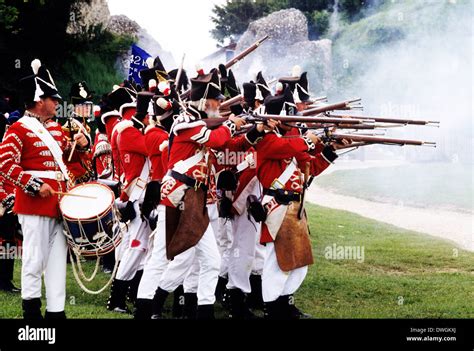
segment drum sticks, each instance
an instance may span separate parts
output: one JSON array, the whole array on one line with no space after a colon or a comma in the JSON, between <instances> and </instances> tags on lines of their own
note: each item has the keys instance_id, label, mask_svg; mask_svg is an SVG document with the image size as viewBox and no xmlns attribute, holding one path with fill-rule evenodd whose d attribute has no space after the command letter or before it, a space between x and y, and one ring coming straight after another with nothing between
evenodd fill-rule
<instances>
[{"instance_id":1,"label":"drum sticks","mask_svg":"<svg viewBox=\"0 0 474 351\"><path fill-rule=\"evenodd\" d=\"M82 195L78 194L68 193L55 191L55 194L63 196L69 196L85 198L92 199L97 199L97 197L93 196Z\"/></svg>"}]
</instances>

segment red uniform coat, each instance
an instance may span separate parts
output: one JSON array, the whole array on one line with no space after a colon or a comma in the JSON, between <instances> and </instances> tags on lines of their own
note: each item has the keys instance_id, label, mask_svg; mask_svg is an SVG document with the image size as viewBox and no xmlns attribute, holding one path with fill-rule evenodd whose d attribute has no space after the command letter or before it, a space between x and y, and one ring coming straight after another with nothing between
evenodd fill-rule
<instances>
[{"instance_id":1,"label":"red uniform coat","mask_svg":"<svg viewBox=\"0 0 474 351\"><path fill-rule=\"evenodd\" d=\"M257 176L264 189L270 189L274 180L279 178L294 157L298 166L293 174L283 186L283 189L302 193L304 178L301 170L305 168L308 162L310 165L310 175L317 176L329 166L331 161L337 157L329 148L313 157L308 151L314 150L316 146L307 138L298 136L284 137L272 132L267 134L256 146L257 154ZM282 206L273 199L266 206L269 213L267 220L262 226L261 243L272 242L276 235L277 230L283 219L285 211L278 211L278 207L282 210ZM278 213L277 217L271 215L274 214Z\"/></svg>"},{"instance_id":2,"label":"red uniform coat","mask_svg":"<svg viewBox=\"0 0 474 351\"><path fill-rule=\"evenodd\" d=\"M168 158L167 148L168 144L168 133L163 129L159 127L148 127L145 132L145 142L149 158L151 162L152 168L152 172L151 179L161 181L165 174L167 170L164 166L168 162L163 162L163 158Z\"/></svg>"},{"instance_id":3,"label":"red uniform coat","mask_svg":"<svg viewBox=\"0 0 474 351\"><path fill-rule=\"evenodd\" d=\"M223 125L213 130L208 129L202 121L199 120L188 123L183 122L174 132L168 163L168 169L171 170L178 161L185 160L191 157L205 147L217 149L223 146L227 141L231 139L233 133L228 125ZM166 176L163 181L162 190L162 203L167 206L176 207L182 199L187 186L171 177ZM199 163L188 170L185 174L192 178L205 183L207 182L208 168L204 156Z\"/></svg>"},{"instance_id":4,"label":"red uniform coat","mask_svg":"<svg viewBox=\"0 0 474 351\"><path fill-rule=\"evenodd\" d=\"M37 195L28 194L27 192L33 181L33 176L25 173L25 171L53 171L60 172L59 167L54 158L49 150L40 139L20 122L16 122L8 130L0 147L0 174L7 180L13 183L16 187L16 198L14 208L14 212L20 214L45 216L55 218L59 217L59 208L58 204L59 196L53 196L46 198L42 198ZM67 166L67 159L69 156L70 145L60 125L52 120L48 120L44 124L45 127L58 143L63 151L63 161ZM49 179L42 179L42 181L48 184L56 191L66 191L66 182ZM78 152L74 152L71 162L78 162Z\"/></svg>"},{"instance_id":5,"label":"red uniform coat","mask_svg":"<svg viewBox=\"0 0 474 351\"><path fill-rule=\"evenodd\" d=\"M148 151L145 142L145 137L137 128L133 127L133 122L129 121L122 121L117 128L117 144L125 180L125 187L136 178L140 176L141 173L148 156ZM121 198L124 201L128 199L125 193L122 193Z\"/></svg>"}]
</instances>

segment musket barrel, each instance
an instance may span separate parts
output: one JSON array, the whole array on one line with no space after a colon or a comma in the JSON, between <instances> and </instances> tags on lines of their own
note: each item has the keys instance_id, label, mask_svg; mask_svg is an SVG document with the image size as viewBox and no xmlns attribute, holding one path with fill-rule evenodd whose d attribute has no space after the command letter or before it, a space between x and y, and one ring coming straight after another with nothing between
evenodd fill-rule
<instances>
[{"instance_id":1,"label":"musket barrel","mask_svg":"<svg viewBox=\"0 0 474 351\"><path fill-rule=\"evenodd\" d=\"M317 123L340 124L363 124L362 120L353 119L337 118L331 118L312 116L297 116L299 115L292 116L288 116L272 115L266 114L264 115L256 114L251 116L258 120L267 120L271 119L283 122L294 122Z\"/></svg>"},{"instance_id":2,"label":"musket barrel","mask_svg":"<svg viewBox=\"0 0 474 351\"><path fill-rule=\"evenodd\" d=\"M329 114L328 116L332 117L343 118L355 118L365 120L371 120L376 122L385 123L390 123L408 125L420 125L439 126L440 122L438 121L411 120L409 119L390 118L384 117L361 116L341 115Z\"/></svg>"},{"instance_id":3,"label":"musket barrel","mask_svg":"<svg viewBox=\"0 0 474 351\"><path fill-rule=\"evenodd\" d=\"M246 56L258 48L263 42L269 38L268 34L262 38L258 40L253 44L249 47L237 55L225 64L225 68L228 69L241 60Z\"/></svg>"},{"instance_id":4,"label":"musket barrel","mask_svg":"<svg viewBox=\"0 0 474 351\"><path fill-rule=\"evenodd\" d=\"M241 60L249 54L258 48L263 42L269 38L268 34L266 36L258 40L253 44L249 47L240 53L232 59L225 64L225 68L228 69ZM181 99L187 99L189 95L191 90L189 89L188 89L180 95Z\"/></svg>"},{"instance_id":5,"label":"musket barrel","mask_svg":"<svg viewBox=\"0 0 474 351\"><path fill-rule=\"evenodd\" d=\"M243 99L243 95L241 94L226 100L220 105L220 110L224 110L227 109L234 104L241 101Z\"/></svg>"},{"instance_id":6,"label":"musket barrel","mask_svg":"<svg viewBox=\"0 0 474 351\"><path fill-rule=\"evenodd\" d=\"M427 142L415 140L411 140L390 138L375 137L369 136L365 136L349 134L343 134L336 133L328 135L330 138L339 139L348 139L359 142L373 143L386 144L411 145L416 146L432 146L437 144L433 142Z\"/></svg>"},{"instance_id":7,"label":"musket barrel","mask_svg":"<svg viewBox=\"0 0 474 351\"><path fill-rule=\"evenodd\" d=\"M350 104L354 102L360 101L360 99L355 99L357 100L350 100L344 101L337 103L329 104L325 106L320 106L308 109L301 112L301 115L306 116L316 115L319 114L335 110L349 110L354 107Z\"/></svg>"}]
</instances>

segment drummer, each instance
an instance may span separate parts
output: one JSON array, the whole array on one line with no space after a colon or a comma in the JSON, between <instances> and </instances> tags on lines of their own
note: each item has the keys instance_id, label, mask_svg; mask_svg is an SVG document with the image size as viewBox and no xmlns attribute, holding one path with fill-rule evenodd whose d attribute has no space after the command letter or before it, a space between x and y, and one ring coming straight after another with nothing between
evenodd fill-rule
<instances>
[{"instance_id":1,"label":"drummer","mask_svg":"<svg viewBox=\"0 0 474 351\"><path fill-rule=\"evenodd\" d=\"M62 127L68 139L69 140L73 139L75 133L80 132L86 136L91 144L91 139L90 135L91 129L87 122L92 116L93 110L93 102L92 104L93 93L84 81L73 83L69 92L70 100L74 108L73 116L69 116L68 120ZM70 180L70 184L74 185L88 182L92 180L94 176L92 161L92 154L88 148L80 151L76 162L70 162L68 166Z\"/></svg>"},{"instance_id":2,"label":"drummer","mask_svg":"<svg viewBox=\"0 0 474 351\"><path fill-rule=\"evenodd\" d=\"M67 160L72 146L58 123L52 120L56 113L56 108L61 98L48 70L36 59L31 64L33 71L31 75L21 79L20 84L26 110L23 117L9 128L0 147L0 175L17 186L14 211L18 216L23 232L23 248L21 282L21 289L23 313L25 319L42 319L41 306L41 279L44 272L46 298L46 308L45 319L62 319L66 317L64 311L66 292L66 260L67 250L66 239L62 232L62 224L59 220L58 199L56 192L65 192L68 178ZM76 152L73 153L71 161L77 161L77 152L88 148L88 141L83 133L79 132L74 135L72 142L76 142Z\"/></svg>"}]
</instances>

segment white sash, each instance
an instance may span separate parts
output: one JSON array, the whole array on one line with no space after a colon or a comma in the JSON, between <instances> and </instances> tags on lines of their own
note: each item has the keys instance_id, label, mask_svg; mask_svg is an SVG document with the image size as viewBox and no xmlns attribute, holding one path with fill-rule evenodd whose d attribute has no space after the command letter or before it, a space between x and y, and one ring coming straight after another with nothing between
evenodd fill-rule
<instances>
[{"instance_id":1,"label":"white sash","mask_svg":"<svg viewBox=\"0 0 474 351\"><path fill-rule=\"evenodd\" d=\"M290 163L286 168L279 178L275 179L272 184L270 188L275 190L280 189L282 189L293 174L296 170L297 168L297 164L295 158L293 158ZM272 198L272 196L266 195L265 195L262 201L264 205L269 202Z\"/></svg>"},{"instance_id":2,"label":"white sash","mask_svg":"<svg viewBox=\"0 0 474 351\"><path fill-rule=\"evenodd\" d=\"M297 167L296 160L293 158L290 163L286 168L279 178L273 181L271 188L274 189L279 189L283 188L293 174L295 172Z\"/></svg>"},{"instance_id":3,"label":"white sash","mask_svg":"<svg viewBox=\"0 0 474 351\"><path fill-rule=\"evenodd\" d=\"M63 152L60 147L58 143L49 132L36 118L32 117L24 116L18 121L20 122L37 136L48 148L52 154L54 158L66 180L69 180L67 168L62 159Z\"/></svg>"},{"instance_id":4,"label":"white sash","mask_svg":"<svg viewBox=\"0 0 474 351\"><path fill-rule=\"evenodd\" d=\"M204 156L204 154L203 150L200 150L200 151L191 157L185 160L181 160L175 163L173 170L179 173L184 174L191 168L196 165L201 161Z\"/></svg>"},{"instance_id":5,"label":"white sash","mask_svg":"<svg viewBox=\"0 0 474 351\"><path fill-rule=\"evenodd\" d=\"M140 199L146 188L148 182L150 171L150 167L148 158L146 158L143 168L139 177L134 179L130 184L125 191L129 196L129 201L135 201Z\"/></svg>"}]
</instances>

